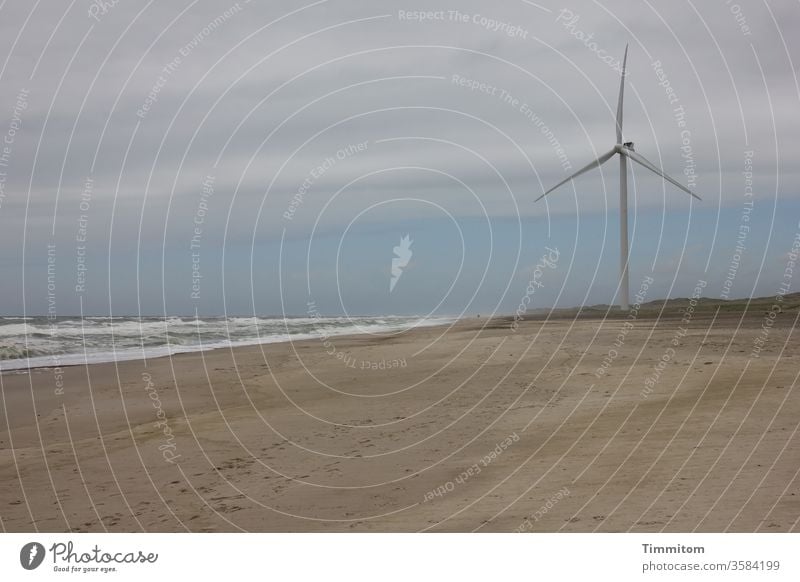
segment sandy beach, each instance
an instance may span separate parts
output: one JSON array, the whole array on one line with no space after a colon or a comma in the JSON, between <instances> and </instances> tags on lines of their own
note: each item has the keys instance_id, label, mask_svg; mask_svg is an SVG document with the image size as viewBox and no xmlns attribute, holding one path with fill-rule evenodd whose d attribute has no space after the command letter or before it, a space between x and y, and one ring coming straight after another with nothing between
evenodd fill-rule
<instances>
[{"instance_id":1,"label":"sandy beach","mask_svg":"<svg viewBox=\"0 0 800 582\"><path fill-rule=\"evenodd\" d=\"M742 314L704 311L685 323L674 309L658 318L642 315L634 321L591 317L523 321L513 330L509 319L469 319L453 325L378 336L354 336L209 351L149 360L3 373L0 425L0 522L4 531L491 531L648 532L671 531L797 531L800 514L800 400L797 393L800 345L793 331L798 311L783 313L764 331L765 312Z\"/></svg>"}]
</instances>

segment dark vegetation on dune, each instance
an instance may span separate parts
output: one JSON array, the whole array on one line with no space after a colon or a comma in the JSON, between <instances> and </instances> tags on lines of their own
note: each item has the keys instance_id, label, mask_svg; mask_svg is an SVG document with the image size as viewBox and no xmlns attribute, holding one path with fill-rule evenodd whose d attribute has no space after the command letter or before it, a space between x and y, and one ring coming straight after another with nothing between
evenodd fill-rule
<instances>
[{"instance_id":1,"label":"dark vegetation on dune","mask_svg":"<svg viewBox=\"0 0 800 582\"><path fill-rule=\"evenodd\" d=\"M697 299L681 298L653 300L642 304L636 315L637 319L672 318L682 318L687 309L693 308L693 317L706 316L744 315L761 317L773 311L778 315L785 313L797 313L800 309L800 292L782 296L780 300L776 296L728 300L703 297ZM604 304L588 306L553 309L542 309L532 310L520 319L526 321L540 321L548 319L592 319L601 318L622 319L628 317L629 312L622 312L618 307ZM499 320L514 320L513 316L495 318Z\"/></svg>"}]
</instances>

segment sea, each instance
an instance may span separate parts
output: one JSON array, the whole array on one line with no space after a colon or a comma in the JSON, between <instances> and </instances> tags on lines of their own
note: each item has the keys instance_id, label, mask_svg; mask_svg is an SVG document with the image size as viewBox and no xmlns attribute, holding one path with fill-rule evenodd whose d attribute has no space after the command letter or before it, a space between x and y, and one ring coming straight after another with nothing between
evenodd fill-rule
<instances>
[{"instance_id":1,"label":"sea","mask_svg":"<svg viewBox=\"0 0 800 582\"><path fill-rule=\"evenodd\" d=\"M0 317L0 371L22 371L31 368L87 364L169 356L174 354L249 345L266 344L353 334L378 334L407 331L414 328L449 324L456 321L455 317L388 316L332 317L125 317L60 317L54 318L36 316L32 317Z\"/></svg>"}]
</instances>

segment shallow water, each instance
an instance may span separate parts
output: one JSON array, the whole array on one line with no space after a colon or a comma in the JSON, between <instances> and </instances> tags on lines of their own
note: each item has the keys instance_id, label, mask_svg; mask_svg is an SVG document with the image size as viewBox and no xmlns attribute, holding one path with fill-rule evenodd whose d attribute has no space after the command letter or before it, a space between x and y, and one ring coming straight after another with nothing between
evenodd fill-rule
<instances>
[{"instance_id":1,"label":"shallow water","mask_svg":"<svg viewBox=\"0 0 800 582\"><path fill-rule=\"evenodd\" d=\"M0 370L16 370L35 367L82 364L159 357L179 353L234 346L284 342L328 336L364 333L383 333L452 322L454 318L423 318L411 316L353 317L173 317L61 317L51 319L44 317L0 317Z\"/></svg>"}]
</instances>

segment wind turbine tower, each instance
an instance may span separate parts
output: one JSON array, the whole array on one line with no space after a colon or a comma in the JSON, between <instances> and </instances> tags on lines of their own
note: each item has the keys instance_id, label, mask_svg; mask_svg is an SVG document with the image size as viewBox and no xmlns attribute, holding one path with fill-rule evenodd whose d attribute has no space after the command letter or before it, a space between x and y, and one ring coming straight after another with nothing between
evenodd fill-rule
<instances>
[{"instance_id":1,"label":"wind turbine tower","mask_svg":"<svg viewBox=\"0 0 800 582\"><path fill-rule=\"evenodd\" d=\"M612 149L548 190L535 201L540 200L564 184L584 173L601 165L616 155L620 156L620 275L619 291L621 309L627 311L629 307L629 283L628 279L629 263L627 184L627 158L641 165L700 201L701 198L635 151L633 142L622 142L623 112L623 99L625 83L628 46L626 45L623 61L616 119L616 143Z\"/></svg>"}]
</instances>

